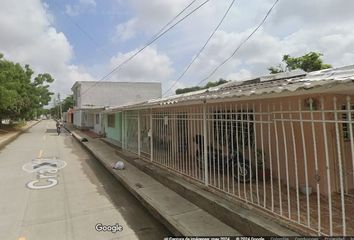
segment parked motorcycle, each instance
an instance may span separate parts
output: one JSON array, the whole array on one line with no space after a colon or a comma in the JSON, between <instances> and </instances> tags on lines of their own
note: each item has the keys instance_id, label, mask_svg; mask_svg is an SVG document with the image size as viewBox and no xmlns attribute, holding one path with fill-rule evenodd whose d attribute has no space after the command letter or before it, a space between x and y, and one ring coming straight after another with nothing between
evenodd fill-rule
<instances>
[{"instance_id":1,"label":"parked motorcycle","mask_svg":"<svg viewBox=\"0 0 354 240\"><path fill-rule=\"evenodd\" d=\"M241 182L249 182L251 177L251 171L252 171L250 167L249 160L243 157L241 153L237 149L235 146L233 149L235 151L232 151L232 147L229 146L229 150L228 154L224 152L219 148L216 148L211 145L207 145L207 157L209 165L208 169L214 170L214 167L221 172L227 173L228 169L232 174L232 167L233 165L234 176L235 180L239 180ZM204 158L203 154L204 150L204 137L199 134L195 136L194 142L198 145L196 152L196 158L200 163L204 162ZM202 164L199 165L202 166Z\"/></svg>"}]
</instances>

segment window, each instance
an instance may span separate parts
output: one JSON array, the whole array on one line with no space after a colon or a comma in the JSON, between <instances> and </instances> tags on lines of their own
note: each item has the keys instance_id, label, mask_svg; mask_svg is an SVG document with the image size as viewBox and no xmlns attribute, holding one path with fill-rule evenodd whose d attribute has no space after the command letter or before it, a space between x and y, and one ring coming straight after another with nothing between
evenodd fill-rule
<instances>
[{"instance_id":1,"label":"window","mask_svg":"<svg viewBox=\"0 0 354 240\"><path fill-rule=\"evenodd\" d=\"M113 114L109 114L108 117L107 121L108 119L108 127L110 127L114 128L115 126L115 115Z\"/></svg>"},{"instance_id":2,"label":"window","mask_svg":"<svg viewBox=\"0 0 354 240\"><path fill-rule=\"evenodd\" d=\"M96 119L96 124L99 124L100 122L100 115L98 114L95 115Z\"/></svg>"},{"instance_id":3,"label":"window","mask_svg":"<svg viewBox=\"0 0 354 240\"><path fill-rule=\"evenodd\" d=\"M348 122L349 120L348 116L348 112L344 112L343 114L342 112L342 120L347 122L343 122L342 127L343 133L343 137L345 141L350 141L350 126ZM354 138L354 114L353 109L354 111L354 105L351 105L351 117L352 131L352 135ZM347 106L348 105L342 105L342 110L344 110L348 111Z\"/></svg>"}]
</instances>

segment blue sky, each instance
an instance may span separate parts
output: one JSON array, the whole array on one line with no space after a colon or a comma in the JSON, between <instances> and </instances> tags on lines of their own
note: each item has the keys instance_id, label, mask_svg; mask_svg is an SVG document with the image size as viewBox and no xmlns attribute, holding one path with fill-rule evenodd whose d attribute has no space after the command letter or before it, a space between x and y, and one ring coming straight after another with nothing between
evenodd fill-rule
<instances>
[{"instance_id":1,"label":"blue sky","mask_svg":"<svg viewBox=\"0 0 354 240\"><path fill-rule=\"evenodd\" d=\"M3 0L0 10L0 50L6 58L24 64L29 63L36 72L50 72L56 79L51 90L65 94L70 94L70 88L75 81L83 80L94 81L99 79L145 44L160 28L187 5L192 0L152 0L148 1L134 0L70 0L35 0L21 1ZM223 78L230 80L241 80L268 73L267 67L277 65L281 60L283 54L299 56L310 51L318 51L323 53L325 62L337 66L354 64L354 16L351 11L354 7L354 1L340 0L335 1L329 0L280 0L262 28L240 50L235 57L214 74L209 80L216 80ZM164 90L168 89L202 46L226 10L232 0L210 0L207 4L144 51L109 78L110 81L161 81ZM175 87L185 87L195 85L228 56L262 19L275 0L236 0L228 16L202 53L181 81ZM192 8L204 1L196 0ZM79 29L80 27L92 37L89 37Z\"/></svg>"}]
</instances>

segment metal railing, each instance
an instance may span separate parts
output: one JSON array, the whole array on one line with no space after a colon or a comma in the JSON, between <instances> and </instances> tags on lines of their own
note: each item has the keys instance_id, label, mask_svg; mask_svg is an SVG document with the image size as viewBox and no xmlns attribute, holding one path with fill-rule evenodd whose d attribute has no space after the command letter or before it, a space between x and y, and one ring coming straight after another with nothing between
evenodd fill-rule
<instances>
[{"instance_id":1,"label":"metal railing","mask_svg":"<svg viewBox=\"0 0 354 240\"><path fill-rule=\"evenodd\" d=\"M123 147L142 156L148 160L202 183L211 188L216 189L308 229L320 235L354 235L354 143L354 105L350 97L340 96L315 96L311 98L290 98L283 100L249 101L222 103L211 103L189 106L173 107L136 111L125 111L123 124L126 130Z\"/></svg>"}]
</instances>

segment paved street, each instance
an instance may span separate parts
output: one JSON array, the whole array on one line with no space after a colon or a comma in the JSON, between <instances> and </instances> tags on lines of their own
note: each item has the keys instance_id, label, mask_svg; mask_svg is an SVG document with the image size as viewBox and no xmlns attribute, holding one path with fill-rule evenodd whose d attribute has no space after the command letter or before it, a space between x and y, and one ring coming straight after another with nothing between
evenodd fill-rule
<instances>
[{"instance_id":1,"label":"paved street","mask_svg":"<svg viewBox=\"0 0 354 240\"><path fill-rule=\"evenodd\" d=\"M44 240L58 239L62 240L67 239L158 239L170 234L167 229L154 219L132 195L102 166L81 147L78 142L71 137L69 133L63 133L58 137L55 128L55 121L47 120L39 123L0 151L0 239ZM114 226L110 229L118 229L117 233L98 231L94 228L98 224Z\"/></svg>"}]
</instances>

